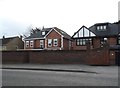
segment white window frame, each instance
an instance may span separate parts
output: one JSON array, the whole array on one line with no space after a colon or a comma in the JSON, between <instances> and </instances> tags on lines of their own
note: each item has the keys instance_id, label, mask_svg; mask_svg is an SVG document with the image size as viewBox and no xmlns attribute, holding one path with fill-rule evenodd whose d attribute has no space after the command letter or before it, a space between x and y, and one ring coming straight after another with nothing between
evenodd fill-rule
<instances>
[{"instance_id":1,"label":"white window frame","mask_svg":"<svg viewBox=\"0 0 120 88\"><path fill-rule=\"evenodd\" d=\"M100 26L97 26L97 30L100 30Z\"/></svg>"},{"instance_id":2,"label":"white window frame","mask_svg":"<svg viewBox=\"0 0 120 88\"><path fill-rule=\"evenodd\" d=\"M53 39L53 44L54 46L58 46L58 39Z\"/></svg>"},{"instance_id":3,"label":"white window frame","mask_svg":"<svg viewBox=\"0 0 120 88\"><path fill-rule=\"evenodd\" d=\"M86 45L88 41L92 44L92 39L90 38L86 39L77 39L76 41L76 45L79 46L85 46Z\"/></svg>"},{"instance_id":4,"label":"white window frame","mask_svg":"<svg viewBox=\"0 0 120 88\"><path fill-rule=\"evenodd\" d=\"M29 41L26 41L26 47L29 47Z\"/></svg>"},{"instance_id":5,"label":"white window frame","mask_svg":"<svg viewBox=\"0 0 120 88\"><path fill-rule=\"evenodd\" d=\"M44 40L40 40L40 48L45 48L44 47ZM41 46L42 46L43 47L41 47Z\"/></svg>"},{"instance_id":6,"label":"white window frame","mask_svg":"<svg viewBox=\"0 0 120 88\"><path fill-rule=\"evenodd\" d=\"M34 46L34 41L30 41L30 47L34 47L33 44Z\"/></svg>"},{"instance_id":7,"label":"white window frame","mask_svg":"<svg viewBox=\"0 0 120 88\"><path fill-rule=\"evenodd\" d=\"M118 37L118 45L120 45L120 37Z\"/></svg>"},{"instance_id":8,"label":"white window frame","mask_svg":"<svg viewBox=\"0 0 120 88\"><path fill-rule=\"evenodd\" d=\"M97 26L97 30L99 31L103 31L107 29L107 26L105 25L103 26Z\"/></svg>"},{"instance_id":9,"label":"white window frame","mask_svg":"<svg viewBox=\"0 0 120 88\"><path fill-rule=\"evenodd\" d=\"M48 47L52 47L52 39L48 39Z\"/></svg>"},{"instance_id":10,"label":"white window frame","mask_svg":"<svg viewBox=\"0 0 120 88\"><path fill-rule=\"evenodd\" d=\"M108 39L109 38L104 38L104 41L107 41Z\"/></svg>"},{"instance_id":11,"label":"white window frame","mask_svg":"<svg viewBox=\"0 0 120 88\"><path fill-rule=\"evenodd\" d=\"M103 26L104 30L106 30L108 28L105 26Z\"/></svg>"},{"instance_id":12,"label":"white window frame","mask_svg":"<svg viewBox=\"0 0 120 88\"><path fill-rule=\"evenodd\" d=\"M45 35L45 31L42 31L42 35Z\"/></svg>"}]
</instances>

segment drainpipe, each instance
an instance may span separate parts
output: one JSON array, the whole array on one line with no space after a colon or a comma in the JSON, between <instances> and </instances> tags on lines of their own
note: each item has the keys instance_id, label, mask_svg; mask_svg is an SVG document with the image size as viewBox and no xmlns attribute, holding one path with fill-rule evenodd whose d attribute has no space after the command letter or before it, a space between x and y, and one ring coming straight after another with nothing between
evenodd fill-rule
<instances>
[{"instance_id":1,"label":"drainpipe","mask_svg":"<svg viewBox=\"0 0 120 88\"><path fill-rule=\"evenodd\" d=\"M45 49L47 49L47 43L46 45L47 41L46 43L47 39L45 37L45 42L44 46L45 44Z\"/></svg>"}]
</instances>

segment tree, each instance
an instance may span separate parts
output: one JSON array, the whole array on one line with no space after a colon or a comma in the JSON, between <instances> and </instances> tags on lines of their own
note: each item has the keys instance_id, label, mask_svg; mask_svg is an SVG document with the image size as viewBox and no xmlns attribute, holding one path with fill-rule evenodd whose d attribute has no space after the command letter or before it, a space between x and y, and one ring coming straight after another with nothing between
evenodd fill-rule
<instances>
[{"instance_id":1,"label":"tree","mask_svg":"<svg viewBox=\"0 0 120 88\"><path fill-rule=\"evenodd\" d=\"M36 27L35 29L32 25L31 25L27 27L27 29L23 34L23 38L25 38L35 33L36 33L42 29Z\"/></svg>"}]
</instances>

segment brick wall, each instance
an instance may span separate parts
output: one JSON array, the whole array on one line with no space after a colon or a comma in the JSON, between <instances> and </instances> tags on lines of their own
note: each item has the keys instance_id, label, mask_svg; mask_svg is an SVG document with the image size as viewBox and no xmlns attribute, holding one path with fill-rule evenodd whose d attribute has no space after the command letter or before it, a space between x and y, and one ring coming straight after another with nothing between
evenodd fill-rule
<instances>
[{"instance_id":1,"label":"brick wall","mask_svg":"<svg viewBox=\"0 0 120 88\"><path fill-rule=\"evenodd\" d=\"M110 38L112 37L108 38L108 44L111 45L116 45L117 43L117 41L115 37Z\"/></svg>"},{"instance_id":2,"label":"brick wall","mask_svg":"<svg viewBox=\"0 0 120 88\"><path fill-rule=\"evenodd\" d=\"M115 51L111 50L109 56L110 54L110 64L112 65L116 64L115 63L116 54Z\"/></svg>"},{"instance_id":3,"label":"brick wall","mask_svg":"<svg viewBox=\"0 0 120 88\"><path fill-rule=\"evenodd\" d=\"M99 49L94 49L91 51L92 50L88 51L87 50L88 54L86 57L87 57L87 61L86 59L87 62L85 63L92 65L110 65L110 61L109 57L110 59L109 54L109 50L106 48L103 48Z\"/></svg>"},{"instance_id":4,"label":"brick wall","mask_svg":"<svg viewBox=\"0 0 120 88\"><path fill-rule=\"evenodd\" d=\"M67 50L61 51L63 50L59 51L3 51L2 54L3 57L2 60L3 63L32 63L47 64L81 64L96 65L107 65L111 64L109 62L109 54L108 49L98 49L98 50L82 51L77 50L75 51L76 50L71 51Z\"/></svg>"},{"instance_id":5,"label":"brick wall","mask_svg":"<svg viewBox=\"0 0 120 88\"><path fill-rule=\"evenodd\" d=\"M73 50L86 50L88 48L85 46L77 46L76 44L76 40L73 40Z\"/></svg>"},{"instance_id":6,"label":"brick wall","mask_svg":"<svg viewBox=\"0 0 120 88\"><path fill-rule=\"evenodd\" d=\"M47 36L47 39L58 39L58 47L61 47L61 35L59 34L54 30L50 31L52 32ZM49 48L48 45L48 41L46 41L47 48ZM52 43L52 49L54 47Z\"/></svg>"},{"instance_id":7,"label":"brick wall","mask_svg":"<svg viewBox=\"0 0 120 88\"><path fill-rule=\"evenodd\" d=\"M36 40L34 40L34 48L40 48L40 39Z\"/></svg>"},{"instance_id":8,"label":"brick wall","mask_svg":"<svg viewBox=\"0 0 120 88\"><path fill-rule=\"evenodd\" d=\"M100 46L100 38L93 38L93 48L99 48Z\"/></svg>"},{"instance_id":9,"label":"brick wall","mask_svg":"<svg viewBox=\"0 0 120 88\"><path fill-rule=\"evenodd\" d=\"M8 43L6 45L6 49L9 50L10 50L23 49L24 47L24 42L20 39L22 38L16 37L18 38L15 38Z\"/></svg>"},{"instance_id":10,"label":"brick wall","mask_svg":"<svg viewBox=\"0 0 120 88\"><path fill-rule=\"evenodd\" d=\"M84 64L85 62L85 51L42 51L38 52L36 51L34 52L30 52L30 57L29 55L30 59L30 63L34 63L47 64Z\"/></svg>"},{"instance_id":11,"label":"brick wall","mask_svg":"<svg viewBox=\"0 0 120 88\"><path fill-rule=\"evenodd\" d=\"M64 50L70 50L69 44L69 40L64 38L63 39L63 44Z\"/></svg>"},{"instance_id":12,"label":"brick wall","mask_svg":"<svg viewBox=\"0 0 120 88\"><path fill-rule=\"evenodd\" d=\"M2 54L2 63L29 63L29 57L28 52L22 51L3 51Z\"/></svg>"}]
</instances>

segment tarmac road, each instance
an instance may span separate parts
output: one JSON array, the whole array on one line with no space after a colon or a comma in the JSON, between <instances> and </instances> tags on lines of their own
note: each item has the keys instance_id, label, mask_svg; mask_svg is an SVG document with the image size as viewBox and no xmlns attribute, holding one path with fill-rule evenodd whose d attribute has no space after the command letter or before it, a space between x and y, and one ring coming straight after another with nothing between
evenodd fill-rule
<instances>
[{"instance_id":1,"label":"tarmac road","mask_svg":"<svg viewBox=\"0 0 120 88\"><path fill-rule=\"evenodd\" d=\"M88 73L72 72L67 72L51 71L44 71L38 70L40 71L34 70L24 70L2 69L2 78L3 86L118 86L118 77L117 73L113 74L99 73L98 74L92 73Z\"/></svg>"}]
</instances>

